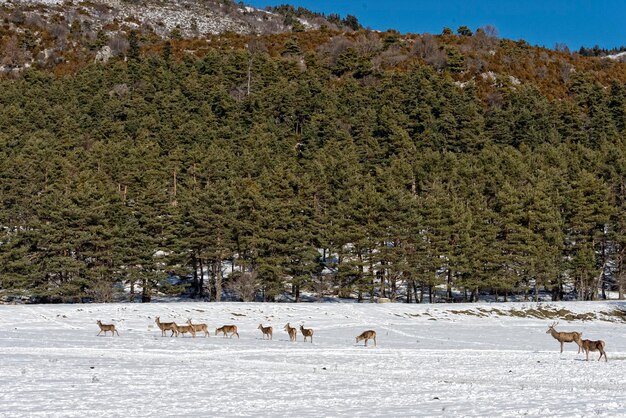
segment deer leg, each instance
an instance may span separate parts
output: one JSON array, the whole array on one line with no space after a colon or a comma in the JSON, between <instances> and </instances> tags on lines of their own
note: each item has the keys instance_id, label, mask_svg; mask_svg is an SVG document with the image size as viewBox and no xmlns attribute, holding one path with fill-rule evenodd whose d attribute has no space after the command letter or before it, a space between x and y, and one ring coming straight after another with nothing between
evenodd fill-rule
<instances>
[{"instance_id":1,"label":"deer leg","mask_svg":"<svg viewBox=\"0 0 626 418\"><path fill-rule=\"evenodd\" d=\"M564 342L562 341L560 341L561 349L560 351L562 354L563 350Z\"/></svg>"}]
</instances>

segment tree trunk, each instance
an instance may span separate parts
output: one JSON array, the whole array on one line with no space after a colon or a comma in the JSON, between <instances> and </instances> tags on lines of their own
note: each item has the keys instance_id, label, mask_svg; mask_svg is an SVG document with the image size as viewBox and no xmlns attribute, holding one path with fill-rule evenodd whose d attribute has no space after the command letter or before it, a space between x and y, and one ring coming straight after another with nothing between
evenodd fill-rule
<instances>
[{"instance_id":1,"label":"tree trunk","mask_svg":"<svg viewBox=\"0 0 626 418\"><path fill-rule=\"evenodd\" d=\"M295 290L295 303L299 303L300 301L300 286L296 284L295 286L294 284Z\"/></svg>"},{"instance_id":2,"label":"tree trunk","mask_svg":"<svg viewBox=\"0 0 626 418\"><path fill-rule=\"evenodd\" d=\"M202 261L202 258L198 258L198 265L200 274L199 281L199 296L203 298L204 298L205 293L204 292L204 265ZM210 298L210 293L209 296Z\"/></svg>"},{"instance_id":3,"label":"tree trunk","mask_svg":"<svg viewBox=\"0 0 626 418\"><path fill-rule=\"evenodd\" d=\"M147 279L143 279L142 298L142 303L149 303L151 300L150 290L149 288L148 281Z\"/></svg>"},{"instance_id":4,"label":"tree trunk","mask_svg":"<svg viewBox=\"0 0 626 418\"><path fill-rule=\"evenodd\" d=\"M406 282L406 293L407 291L406 299L406 303L411 303L412 297L412 280ZM417 295L416 296L417 298Z\"/></svg>"},{"instance_id":5,"label":"tree trunk","mask_svg":"<svg viewBox=\"0 0 626 418\"><path fill-rule=\"evenodd\" d=\"M135 282L134 280L130 280L130 291L129 300L131 303L134 302L136 294L135 291Z\"/></svg>"},{"instance_id":6,"label":"tree trunk","mask_svg":"<svg viewBox=\"0 0 626 418\"><path fill-rule=\"evenodd\" d=\"M195 252L192 256L192 262L193 274L192 272L193 288L194 288L193 295L194 297L198 295L199 293L199 284L197 271L198 269L198 264L196 255Z\"/></svg>"},{"instance_id":7,"label":"tree trunk","mask_svg":"<svg viewBox=\"0 0 626 418\"><path fill-rule=\"evenodd\" d=\"M447 274L447 298L450 300L452 300L452 278L451 269L448 269Z\"/></svg>"},{"instance_id":8,"label":"tree trunk","mask_svg":"<svg viewBox=\"0 0 626 418\"><path fill-rule=\"evenodd\" d=\"M213 263L213 273L215 288L215 301L220 303L222 296L222 281L223 281L221 265L221 260L214 260Z\"/></svg>"}]
</instances>

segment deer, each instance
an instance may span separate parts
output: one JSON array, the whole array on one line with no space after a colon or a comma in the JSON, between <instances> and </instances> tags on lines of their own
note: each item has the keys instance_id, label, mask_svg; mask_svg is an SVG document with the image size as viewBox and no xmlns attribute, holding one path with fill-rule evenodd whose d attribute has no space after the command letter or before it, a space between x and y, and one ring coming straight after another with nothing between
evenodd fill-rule
<instances>
[{"instance_id":1,"label":"deer","mask_svg":"<svg viewBox=\"0 0 626 418\"><path fill-rule=\"evenodd\" d=\"M106 332L109 331L112 333L112 337L113 335L114 337L116 332L119 337L119 333L116 329L115 325L113 324L104 324L99 320L98 319L97 323L100 328L100 332L96 335L98 336L103 332L104 332L106 337Z\"/></svg>"},{"instance_id":2,"label":"deer","mask_svg":"<svg viewBox=\"0 0 626 418\"><path fill-rule=\"evenodd\" d=\"M168 330L172 332L170 336L171 337L176 333L177 333L175 329L175 323L171 322L165 323L160 322L160 318L158 315L155 320L155 322L162 332L162 337L167 335L166 334L166 330L167 332Z\"/></svg>"},{"instance_id":3,"label":"deer","mask_svg":"<svg viewBox=\"0 0 626 418\"><path fill-rule=\"evenodd\" d=\"M194 339L196 335L196 332L193 326L187 325L180 325L174 324L174 325L176 332L176 334L177 338L179 334L183 334L183 338L185 333L190 333Z\"/></svg>"},{"instance_id":4,"label":"deer","mask_svg":"<svg viewBox=\"0 0 626 418\"><path fill-rule=\"evenodd\" d=\"M376 347L376 332L373 330L367 330L362 333L358 336L356 338L357 345L359 341L364 340L365 342L365 347L367 347L367 344L369 339L373 339L375 345Z\"/></svg>"},{"instance_id":5,"label":"deer","mask_svg":"<svg viewBox=\"0 0 626 418\"><path fill-rule=\"evenodd\" d=\"M217 335L221 332L223 333L224 338L226 338L228 333L230 333L230 337L231 339L233 335L237 335L237 336L239 340L239 335L237 330L237 326L233 325L225 325L215 330L215 335Z\"/></svg>"},{"instance_id":6,"label":"deer","mask_svg":"<svg viewBox=\"0 0 626 418\"><path fill-rule=\"evenodd\" d=\"M308 336L310 339L311 344L312 342L313 332L315 332L311 329L308 329L304 328L301 324L300 329L300 330L304 337L304 341L305 343Z\"/></svg>"},{"instance_id":7,"label":"deer","mask_svg":"<svg viewBox=\"0 0 626 418\"><path fill-rule=\"evenodd\" d=\"M290 339L290 341L295 342L297 338L297 329L294 327L290 327L290 324L288 323L284 326L284 330L288 332Z\"/></svg>"},{"instance_id":8,"label":"deer","mask_svg":"<svg viewBox=\"0 0 626 418\"><path fill-rule=\"evenodd\" d=\"M579 346L578 354L581 350L581 346L577 339L577 337L579 341L582 334L581 332L557 332L555 329L556 325L558 325L558 322L551 324L545 334L551 334L554 338L560 342L561 350L561 354L563 351L563 345L566 341L567 343L574 342Z\"/></svg>"},{"instance_id":9,"label":"deer","mask_svg":"<svg viewBox=\"0 0 626 418\"><path fill-rule=\"evenodd\" d=\"M265 339L266 334L270 340L273 339L273 329L271 326L265 327L264 328L262 324L259 324L258 328L256 328L261 330L263 335L263 339Z\"/></svg>"},{"instance_id":10,"label":"deer","mask_svg":"<svg viewBox=\"0 0 626 418\"><path fill-rule=\"evenodd\" d=\"M598 351L600 352L600 356L597 361L600 361L602 357L603 355L606 363L608 360L605 351L604 352L605 342L602 340L598 340L596 341L584 339L584 340L577 336L576 338L576 342L583 350L586 354L586 361L589 361L589 351L593 352Z\"/></svg>"},{"instance_id":11,"label":"deer","mask_svg":"<svg viewBox=\"0 0 626 418\"><path fill-rule=\"evenodd\" d=\"M206 338L210 336L210 332L208 330L208 325L204 323L196 324L192 324L192 322L190 318L189 318L187 322L187 324L193 328L195 332L204 332Z\"/></svg>"}]
</instances>

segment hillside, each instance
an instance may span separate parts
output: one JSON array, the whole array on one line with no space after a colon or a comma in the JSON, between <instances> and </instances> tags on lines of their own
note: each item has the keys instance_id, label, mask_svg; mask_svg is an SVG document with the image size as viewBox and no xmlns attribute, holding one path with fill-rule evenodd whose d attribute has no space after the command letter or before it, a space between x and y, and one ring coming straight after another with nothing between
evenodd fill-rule
<instances>
[{"instance_id":1,"label":"hillside","mask_svg":"<svg viewBox=\"0 0 626 418\"><path fill-rule=\"evenodd\" d=\"M293 22L322 17L288 7L271 11L289 23L290 32L252 33L190 34L183 28L159 32L132 19L113 18L112 6L131 10L135 3L42 4L3 3L4 22L0 36L4 73L0 81L0 289L6 302L18 297L40 302L115 301L126 288L131 300L167 294L219 300L301 301L304 295L315 298L389 299L402 302L553 299L592 300L616 295L622 299L626 290L626 189L623 182L626 171L626 63L534 47L525 42L500 39L487 28L438 35L367 31L352 19L331 17L317 29ZM236 16L258 12L230 4L207 2L201 5ZM154 3L170 17L169 6L183 13L185 3ZM181 287L167 281L173 276L189 278Z\"/></svg>"},{"instance_id":2,"label":"hillside","mask_svg":"<svg viewBox=\"0 0 626 418\"><path fill-rule=\"evenodd\" d=\"M455 313L452 306L343 304L283 304L157 303L143 304L0 306L1 415L16 417L38 415L83 416L87 414L141 416L219 416L223 415L284 416L298 411L298 416L406 416L410 415L495 416L618 416L626 414L626 395L620 390L626 365L624 322L561 320L556 329L581 331L588 338L605 340L608 362L597 362L598 353L590 353L590 362L571 343L559 354L559 343L545 332L552 320L492 314L481 318ZM510 307L519 312L534 309L575 312L589 317L624 308L623 303L570 303L566 304L515 304ZM162 337L154 321L158 314L162 321L184 322L188 318L209 324L211 337ZM282 327L288 322L314 329L313 343L304 343L301 333L293 344ZM356 344L355 337L367 328L377 331L377 346ZM225 324L238 325L240 338L215 337L213 330ZM98 336L97 319L117 325L120 336ZM263 340L257 324L274 326L273 340ZM464 305L459 308L490 310L492 305Z\"/></svg>"}]
</instances>

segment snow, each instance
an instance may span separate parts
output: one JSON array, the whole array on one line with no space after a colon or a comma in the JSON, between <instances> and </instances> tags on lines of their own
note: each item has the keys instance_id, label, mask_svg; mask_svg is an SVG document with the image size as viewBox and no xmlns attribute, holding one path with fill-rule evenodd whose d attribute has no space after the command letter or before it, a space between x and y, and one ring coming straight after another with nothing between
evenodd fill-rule
<instances>
[{"instance_id":1,"label":"snow","mask_svg":"<svg viewBox=\"0 0 626 418\"><path fill-rule=\"evenodd\" d=\"M625 59L626 59L626 51L622 52L616 54L608 55L605 57L609 59L622 61Z\"/></svg>"},{"instance_id":2,"label":"snow","mask_svg":"<svg viewBox=\"0 0 626 418\"><path fill-rule=\"evenodd\" d=\"M0 305L0 416L203 416L557 416L626 416L626 393L623 380L626 370L626 324L624 317L626 302L601 302L421 305L337 303L333 304L183 303L55 305ZM590 353L589 363L574 344L566 344L564 352L559 354L559 343L545 332L552 319L535 317L556 312L564 318L586 317L592 320L560 321L557 330L580 330L587 339L604 339L609 362L597 362L598 353ZM175 321L182 325L188 318L209 324L211 337L162 337L154 321L158 315L162 322ZM304 343L300 331L297 343L291 343L283 327L288 322L314 329L313 343ZM237 324L241 339L216 337L214 329L225 324ZM355 343L355 337L368 328L377 331L377 347ZM115 324L121 336L98 336L96 320ZM274 326L274 340L263 340L258 324Z\"/></svg>"}]
</instances>

